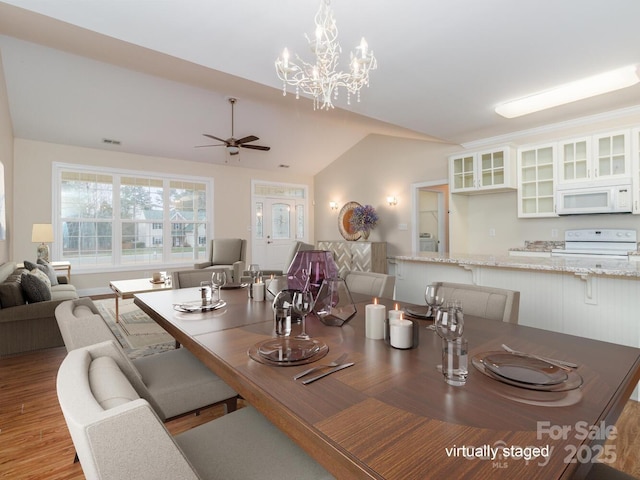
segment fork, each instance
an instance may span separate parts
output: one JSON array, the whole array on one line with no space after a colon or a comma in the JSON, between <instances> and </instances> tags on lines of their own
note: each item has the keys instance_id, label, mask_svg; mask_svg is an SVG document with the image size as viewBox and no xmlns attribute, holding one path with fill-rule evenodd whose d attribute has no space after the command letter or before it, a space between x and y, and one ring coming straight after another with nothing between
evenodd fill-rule
<instances>
[{"instance_id":1,"label":"fork","mask_svg":"<svg viewBox=\"0 0 640 480\"><path fill-rule=\"evenodd\" d=\"M339 357L330 363L316 366L304 371L299 373L292 378L296 380L302 377L319 370L324 368L335 367L339 365L347 358L348 354L345 352Z\"/></svg>"},{"instance_id":2,"label":"fork","mask_svg":"<svg viewBox=\"0 0 640 480\"><path fill-rule=\"evenodd\" d=\"M522 352L515 350L504 344L501 344L502 348L506 351L515 355L527 356L529 357L538 359L558 367L564 370L569 371L573 368L578 368L578 365L574 363L556 359L540 356L533 354Z\"/></svg>"}]
</instances>

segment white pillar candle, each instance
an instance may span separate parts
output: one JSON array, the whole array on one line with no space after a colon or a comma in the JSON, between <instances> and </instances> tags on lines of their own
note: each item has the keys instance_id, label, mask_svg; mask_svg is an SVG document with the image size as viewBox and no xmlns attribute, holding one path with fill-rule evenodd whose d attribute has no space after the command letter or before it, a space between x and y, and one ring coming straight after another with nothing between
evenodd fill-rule
<instances>
[{"instance_id":1,"label":"white pillar candle","mask_svg":"<svg viewBox=\"0 0 640 480\"><path fill-rule=\"evenodd\" d=\"M403 319L402 318L402 311L397 307L399 307L397 303L395 305L395 309L390 310L389 313L389 320L390 324L392 324L397 320Z\"/></svg>"},{"instance_id":2,"label":"white pillar candle","mask_svg":"<svg viewBox=\"0 0 640 480\"><path fill-rule=\"evenodd\" d=\"M410 320L400 319L390 323L390 343L392 347L406 349L411 348L413 344L413 324Z\"/></svg>"},{"instance_id":3,"label":"white pillar candle","mask_svg":"<svg viewBox=\"0 0 640 480\"><path fill-rule=\"evenodd\" d=\"M374 299L374 303L366 305L365 310L365 334L367 338L379 340L384 338L384 323L386 315L386 307L377 303L377 299Z\"/></svg>"},{"instance_id":4,"label":"white pillar candle","mask_svg":"<svg viewBox=\"0 0 640 480\"><path fill-rule=\"evenodd\" d=\"M253 283L251 286L253 290L253 299L256 301L264 301L265 297L265 284L262 282L256 282L258 283Z\"/></svg>"}]
</instances>

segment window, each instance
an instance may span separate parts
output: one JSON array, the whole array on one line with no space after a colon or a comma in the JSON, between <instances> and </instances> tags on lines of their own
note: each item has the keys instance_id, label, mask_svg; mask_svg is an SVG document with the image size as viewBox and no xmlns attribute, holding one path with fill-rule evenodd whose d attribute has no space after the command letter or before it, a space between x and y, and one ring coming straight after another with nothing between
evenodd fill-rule
<instances>
[{"instance_id":1,"label":"window","mask_svg":"<svg viewBox=\"0 0 640 480\"><path fill-rule=\"evenodd\" d=\"M185 263L206 256L206 242L212 221L212 207L208 206L207 198L212 198L212 181L185 178L181 179L171 178L139 172L121 172L70 165L54 164L55 217L60 220L55 229L57 257L79 266L112 267L177 263Z\"/></svg>"}]
</instances>

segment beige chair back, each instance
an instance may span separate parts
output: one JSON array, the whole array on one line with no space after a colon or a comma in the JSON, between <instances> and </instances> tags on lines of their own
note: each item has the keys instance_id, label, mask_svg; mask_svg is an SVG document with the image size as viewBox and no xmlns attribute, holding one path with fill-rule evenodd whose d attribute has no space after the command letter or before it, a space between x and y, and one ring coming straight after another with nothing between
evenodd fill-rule
<instances>
[{"instance_id":1,"label":"beige chair back","mask_svg":"<svg viewBox=\"0 0 640 480\"><path fill-rule=\"evenodd\" d=\"M447 282L438 282L441 286L441 294L446 301L455 299L461 301L463 310L465 314L517 324L518 322L520 292L499 288L466 284L462 284Z\"/></svg>"},{"instance_id":2,"label":"beige chair back","mask_svg":"<svg viewBox=\"0 0 640 480\"><path fill-rule=\"evenodd\" d=\"M93 302L90 298L86 297L75 300L64 301L57 306L55 310L55 317L59 327L67 351L110 340L119 343L116 337L99 313Z\"/></svg>"},{"instance_id":3,"label":"beige chair back","mask_svg":"<svg viewBox=\"0 0 640 480\"><path fill-rule=\"evenodd\" d=\"M395 276L380 273L356 271L348 271L344 278L348 288L353 293L359 293L376 297L393 299L394 294Z\"/></svg>"}]
</instances>

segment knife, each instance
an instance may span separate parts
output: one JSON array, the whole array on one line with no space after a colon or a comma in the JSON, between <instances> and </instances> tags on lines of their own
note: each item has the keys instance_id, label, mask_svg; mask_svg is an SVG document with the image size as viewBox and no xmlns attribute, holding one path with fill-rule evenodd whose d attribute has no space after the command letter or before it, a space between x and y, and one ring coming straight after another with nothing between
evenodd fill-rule
<instances>
[{"instance_id":1,"label":"knife","mask_svg":"<svg viewBox=\"0 0 640 480\"><path fill-rule=\"evenodd\" d=\"M352 362L350 363L342 364L314 377L302 381L302 383L306 385L311 383L322 378L340 370L347 368L354 365L356 363Z\"/></svg>"}]
</instances>

